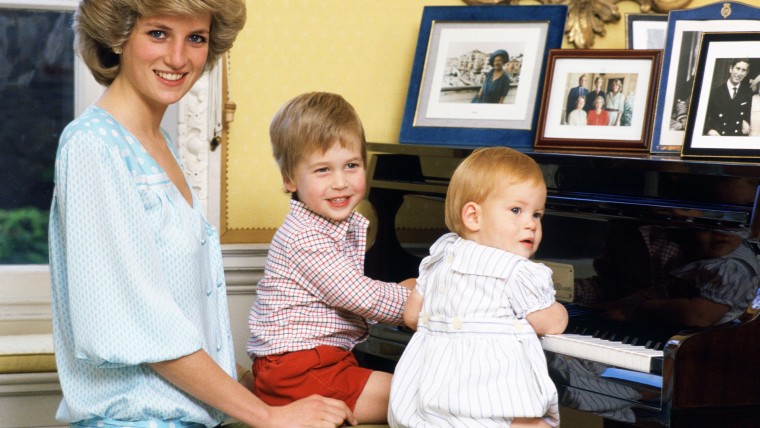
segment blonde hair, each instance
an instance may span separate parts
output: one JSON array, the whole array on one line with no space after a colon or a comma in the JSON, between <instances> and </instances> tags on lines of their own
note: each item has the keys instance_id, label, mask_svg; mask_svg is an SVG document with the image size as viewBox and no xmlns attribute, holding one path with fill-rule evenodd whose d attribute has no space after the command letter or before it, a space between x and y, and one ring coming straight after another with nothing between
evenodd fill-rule
<instances>
[{"instance_id":1,"label":"blonde hair","mask_svg":"<svg viewBox=\"0 0 760 428\"><path fill-rule=\"evenodd\" d=\"M96 81L102 85L109 86L120 72L120 56L114 53L114 48L122 48L132 32L138 17L163 14L183 16L197 16L208 12L211 16L208 55L204 71L210 70L216 63L219 57L230 48L246 20L245 0L81 0L74 16L75 43L80 56L92 73Z\"/></svg>"},{"instance_id":2,"label":"blonde hair","mask_svg":"<svg viewBox=\"0 0 760 428\"><path fill-rule=\"evenodd\" d=\"M445 203L445 223L452 232L462 235L464 231L464 225L461 215L463 206L471 201L480 204L498 187L519 183L528 182L545 185L542 171L536 162L528 156L513 149L502 147L478 148L470 154L456 169L449 183Z\"/></svg>"},{"instance_id":3,"label":"blonde hair","mask_svg":"<svg viewBox=\"0 0 760 428\"><path fill-rule=\"evenodd\" d=\"M270 136L273 154L284 180L294 181L295 170L298 163L304 156L314 153L324 153L337 142L344 148L358 145L362 156L362 161L366 166L366 142L362 123L355 109L340 95L323 92L313 92L300 95L285 103L274 116L270 125Z\"/></svg>"}]
</instances>

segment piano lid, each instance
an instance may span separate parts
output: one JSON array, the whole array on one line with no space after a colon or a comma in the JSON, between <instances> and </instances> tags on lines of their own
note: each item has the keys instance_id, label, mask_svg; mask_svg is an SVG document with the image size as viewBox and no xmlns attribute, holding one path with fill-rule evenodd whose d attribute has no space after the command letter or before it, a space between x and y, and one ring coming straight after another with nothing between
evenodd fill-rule
<instances>
[{"instance_id":1,"label":"piano lid","mask_svg":"<svg viewBox=\"0 0 760 428\"><path fill-rule=\"evenodd\" d=\"M696 226L735 233L754 241L760 239L760 216L758 192L760 185L760 163L729 161L689 160L670 155L582 152L565 153L533 151L525 153L537 160L544 171L549 193L547 207L564 215L611 217L626 217L671 225ZM372 158L369 185L400 190L403 185L407 194L445 195L447 181L456 166L471 152L473 148L435 147L369 143L368 151L381 156Z\"/></svg>"}]
</instances>

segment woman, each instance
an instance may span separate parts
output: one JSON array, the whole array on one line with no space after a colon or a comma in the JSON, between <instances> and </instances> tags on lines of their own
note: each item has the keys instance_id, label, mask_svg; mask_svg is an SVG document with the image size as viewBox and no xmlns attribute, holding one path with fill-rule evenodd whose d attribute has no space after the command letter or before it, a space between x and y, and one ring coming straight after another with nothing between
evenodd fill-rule
<instances>
[{"instance_id":1,"label":"woman","mask_svg":"<svg viewBox=\"0 0 760 428\"><path fill-rule=\"evenodd\" d=\"M595 109L588 112L587 115L587 125L602 126L607 126L609 123L609 117L607 112L604 108L605 101L603 97L597 96L594 102Z\"/></svg>"},{"instance_id":2,"label":"woman","mask_svg":"<svg viewBox=\"0 0 760 428\"><path fill-rule=\"evenodd\" d=\"M237 381L218 233L205 219L196 196L188 186L167 134L160 129L161 118L170 104L177 102L232 44L245 22L244 0L82 0L73 19L79 52L98 82L108 87L102 96L62 132L56 160L55 187L50 217L50 256L56 360L64 397L56 417L75 426L192 427L217 426L229 415L250 426L338 426L346 420L356 423L344 403L315 396L280 408L268 407Z\"/></svg>"},{"instance_id":3,"label":"woman","mask_svg":"<svg viewBox=\"0 0 760 428\"><path fill-rule=\"evenodd\" d=\"M612 91L607 94L606 99L606 111L608 112L609 120L609 126L620 126L621 113L623 112L625 98L622 92L622 83L618 78L612 81Z\"/></svg>"},{"instance_id":4,"label":"woman","mask_svg":"<svg viewBox=\"0 0 760 428\"><path fill-rule=\"evenodd\" d=\"M492 68L486 75L485 79L481 88L476 96L472 101L474 103L495 103L502 104L510 88L510 80L503 68L510 58L506 50L497 50L490 55L489 60L489 64Z\"/></svg>"},{"instance_id":5,"label":"woman","mask_svg":"<svg viewBox=\"0 0 760 428\"><path fill-rule=\"evenodd\" d=\"M587 113L584 108L586 101L586 97L583 95L579 95L576 100L576 104L575 109L570 112L568 116L568 125L577 126L582 126L587 124Z\"/></svg>"}]
</instances>

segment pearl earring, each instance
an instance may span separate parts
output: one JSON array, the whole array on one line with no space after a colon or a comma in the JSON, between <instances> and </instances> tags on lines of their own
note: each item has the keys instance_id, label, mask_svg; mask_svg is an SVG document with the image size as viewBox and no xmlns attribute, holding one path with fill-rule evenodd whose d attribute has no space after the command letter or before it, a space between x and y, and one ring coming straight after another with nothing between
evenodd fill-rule
<instances>
[{"instance_id":1,"label":"pearl earring","mask_svg":"<svg viewBox=\"0 0 760 428\"><path fill-rule=\"evenodd\" d=\"M113 51L116 55L121 55L122 53L123 52L121 47L115 47L114 46Z\"/></svg>"}]
</instances>

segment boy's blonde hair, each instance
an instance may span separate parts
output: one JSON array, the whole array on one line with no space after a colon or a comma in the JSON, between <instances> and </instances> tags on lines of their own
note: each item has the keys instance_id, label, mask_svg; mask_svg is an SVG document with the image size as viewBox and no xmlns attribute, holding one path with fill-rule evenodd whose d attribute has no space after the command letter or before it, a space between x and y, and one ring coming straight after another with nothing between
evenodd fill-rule
<instances>
[{"instance_id":1,"label":"boy's blonde hair","mask_svg":"<svg viewBox=\"0 0 760 428\"><path fill-rule=\"evenodd\" d=\"M450 181L447 192L445 204L445 221L448 228L461 236L465 230L461 215L464 205L471 201L480 204L498 187L517 183L530 182L545 185L542 171L536 162L528 156L513 149L502 147L478 148L470 154L456 169Z\"/></svg>"},{"instance_id":2,"label":"boy's blonde hair","mask_svg":"<svg viewBox=\"0 0 760 428\"><path fill-rule=\"evenodd\" d=\"M297 164L304 156L314 153L324 153L337 142L344 148L359 145L363 162L366 166L366 142L363 127L357 112L341 95L323 92L312 92L297 96L283 105L275 115L270 125L270 136L273 154L281 172L283 179L293 182Z\"/></svg>"},{"instance_id":3,"label":"boy's blonde hair","mask_svg":"<svg viewBox=\"0 0 760 428\"><path fill-rule=\"evenodd\" d=\"M108 87L120 72L120 56L113 52L115 48L121 48L130 36L138 18L163 14L192 17L207 13L211 14L211 23L208 44L208 55L205 67L206 72L212 68L222 54L229 50L246 20L246 8L244 0L81 0L74 15L75 45L80 56L98 83Z\"/></svg>"}]
</instances>

